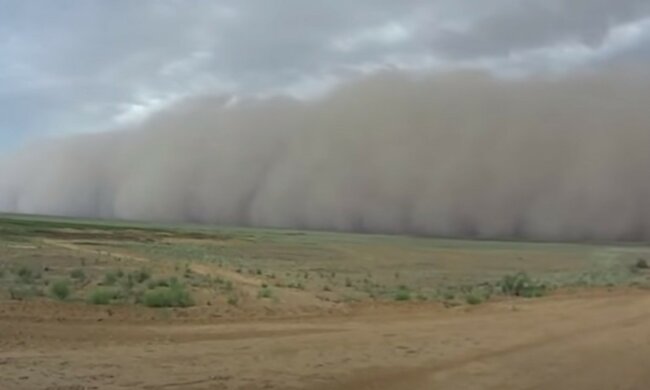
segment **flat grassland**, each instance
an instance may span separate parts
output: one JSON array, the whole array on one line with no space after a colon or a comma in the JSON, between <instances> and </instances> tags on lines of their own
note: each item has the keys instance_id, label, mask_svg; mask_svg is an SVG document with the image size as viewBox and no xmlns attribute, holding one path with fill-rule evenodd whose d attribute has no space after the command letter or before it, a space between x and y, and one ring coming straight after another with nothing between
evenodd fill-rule
<instances>
[{"instance_id":1,"label":"flat grassland","mask_svg":"<svg viewBox=\"0 0 650 390\"><path fill-rule=\"evenodd\" d=\"M650 389L650 371L646 371L650 350L650 273L647 269L650 247L642 244L496 242L285 230L180 226L9 215L0 215L0 389L413 389L428 388L479 389Z\"/></svg>"}]
</instances>

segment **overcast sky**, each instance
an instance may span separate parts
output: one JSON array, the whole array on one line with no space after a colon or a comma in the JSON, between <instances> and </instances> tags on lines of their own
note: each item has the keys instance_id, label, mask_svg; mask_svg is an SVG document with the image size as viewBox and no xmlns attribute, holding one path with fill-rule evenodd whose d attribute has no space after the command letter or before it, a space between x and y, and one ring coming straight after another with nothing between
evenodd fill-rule
<instances>
[{"instance_id":1,"label":"overcast sky","mask_svg":"<svg viewBox=\"0 0 650 390\"><path fill-rule=\"evenodd\" d=\"M479 67L510 77L578 71L619 64L646 65L650 62L650 1L646 0L356 0L307 1L303 0L241 0L237 1L179 0L0 0L0 151L6 151L35 136L105 130L129 124L184 97L205 93L260 95L285 93L304 98L316 96L335 83L386 67L420 70Z\"/></svg>"}]
</instances>

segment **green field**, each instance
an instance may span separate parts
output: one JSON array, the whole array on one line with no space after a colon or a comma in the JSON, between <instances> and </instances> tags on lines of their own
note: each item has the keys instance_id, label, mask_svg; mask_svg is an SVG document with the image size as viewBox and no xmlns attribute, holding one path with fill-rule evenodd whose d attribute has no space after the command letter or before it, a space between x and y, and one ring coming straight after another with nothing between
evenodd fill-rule
<instances>
[{"instance_id":1,"label":"green field","mask_svg":"<svg viewBox=\"0 0 650 390\"><path fill-rule=\"evenodd\" d=\"M504 282L518 274L535 288L534 296L560 290L594 287L646 286L649 280L642 261L650 257L650 247L640 244L567 243L544 243L439 239L417 237L283 230L170 225L10 215L1 215L0 220L0 296L9 299L53 299L100 304L142 304L148 306L175 306L226 305L239 307L261 305L311 305L371 301L437 301L457 304L482 302L504 293Z\"/></svg>"}]
</instances>

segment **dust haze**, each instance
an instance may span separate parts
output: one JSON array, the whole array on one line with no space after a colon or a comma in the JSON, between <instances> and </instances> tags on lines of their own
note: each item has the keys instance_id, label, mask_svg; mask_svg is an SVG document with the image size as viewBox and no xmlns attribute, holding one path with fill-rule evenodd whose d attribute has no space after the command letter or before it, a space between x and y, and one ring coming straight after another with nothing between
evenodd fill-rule
<instances>
[{"instance_id":1,"label":"dust haze","mask_svg":"<svg viewBox=\"0 0 650 390\"><path fill-rule=\"evenodd\" d=\"M388 72L343 85L320 99L304 101L283 97L241 100L235 103L227 96L202 96L183 101L134 127L110 132L34 142L0 161L0 211L177 222L181 221L233 225L286 227L466 237L572 240L589 239L650 239L650 77L639 70L594 72L555 77L502 80L477 71L422 75Z\"/></svg>"}]
</instances>

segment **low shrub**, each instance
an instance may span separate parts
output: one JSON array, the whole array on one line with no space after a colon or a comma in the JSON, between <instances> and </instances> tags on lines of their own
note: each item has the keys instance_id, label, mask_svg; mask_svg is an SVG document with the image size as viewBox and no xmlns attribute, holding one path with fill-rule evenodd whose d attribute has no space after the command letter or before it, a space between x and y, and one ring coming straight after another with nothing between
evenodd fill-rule
<instances>
[{"instance_id":1,"label":"low shrub","mask_svg":"<svg viewBox=\"0 0 650 390\"><path fill-rule=\"evenodd\" d=\"M27 287L13 287L9 289L9 295L11 300L22 300L34 297L40 297L45 295L42 289L38 288L34 286Z\"/></svg>"},{"instance_id":2,"label":"low shrub","mask_svg":"<svg viewBox=\"0 0 650 390\"><path fill-rule=\"evenodd\" d=\"M51 284L50 289L50 294L55 298L61 300L66 300L70 296L71 292L69 284L66 280L58 280Z\"/></svg>"},{"instance_id":3,"label":"low shrub","mask_svg":"<svg viewBox=\"0 0 650 390\"><path fill-rule=\"evenodd\" d=\"M88 298L88 302L92 304L99 305L105 305L109 304L113 300L118 298L119 295L114 289L98 288L91 292Z\"/></svg>"},{"instance_id":4,"label":"low shrub","mask_svg":"<svg viewBox=\"0 0 650 390\"><path fill-rule=\"evenodd\" d=\"M138 284L142 283L151 278L151 273L147 270L143 268L142 269L135 271L131 273L133 281Z\"/></svg>"},{"instance_id":5,"label":"low shrub","mask_svg":"<svg viewBox=\"0 0 650 390\"><path fill-rule=\"evenodd\" d=\"M111 286L115 285L119 278L117 272L113 271L108 271L104 276L104 278L102 282L102 285Z\"/></svg>"},{"instance_id":6,"label":"low shrub","mask_svg":"<svg viewBox=\"0 0 650 390\"><path fill-rule=\"evenodd\" d=\"M145 292L142 298L142 302L149 307L161 308L166 307L185 307L192 306L194 303L190 294L182 284L175 284L168 287L159 286Z\"/></svg>"},{"instance_id":7,"label":"low shrub","mask_svg":"<svg viewBox=\"0 0 650 390\"><path fill-rule=\"evenodd\" d=\"M395 301L407 301L411 299L411 295L409 291L405 289L400 289L395 293L394 298Z\"/></svg>"},{"instance_id":8,"label":"low shrub","mask_svg":"<svg viewBox=\"0 0 650 390\"><path fill-rule=\"evenodd\" d=\"M465 300L467 304L473 305L477 305L483 303L485 299L482 295L476 292L471 292L465 296Z\"/></svg>"},{"instance_id":9,"label":"low shrub","mask_svg":"<svg viewBox=\"0 0 650 390\"><path fill-rule=\"evenodd\" d=\"M516 274L504 276L500 282L501 292L506 295L530 298L543 296L546 292L547 288L543 283L534 280L524 272L521 272Z\"/></svg>"},{"instance_id":10,"label":"low shrub","mask_svg":"<svg viewBox=\"0 0 650 390\"><path fill-rule=\"evenodd\" d=\"M31 268L24 266L23 266L14 271L14 272L18 277L18 279L20 282L28 284L34 282L34 280L40 278L40 273L36 272L34 272Z\"/></svg>"},{"instance_id":11,"label":"low shrub","mask_svg":"<svg viewBox=\"0 0 650 390\"><path fill-rule=\"evenodd\" d=\"M70 276L72 279L81 280L79 281L85 280L85 276L86 278L84 271L81 269L75 269L70 272Z\"/></svg>"},{"instance_id":12,"label":"low shrub","mask_svg":"<svg viewBox=\"0 0 650 390\"><path fill-rule=\"evenodd\" d=\"M262 287L259 291L258 294L258 298L271 298L272 296L272 292L270 288L266 287Z\"/></svg>"}]
</instances>

